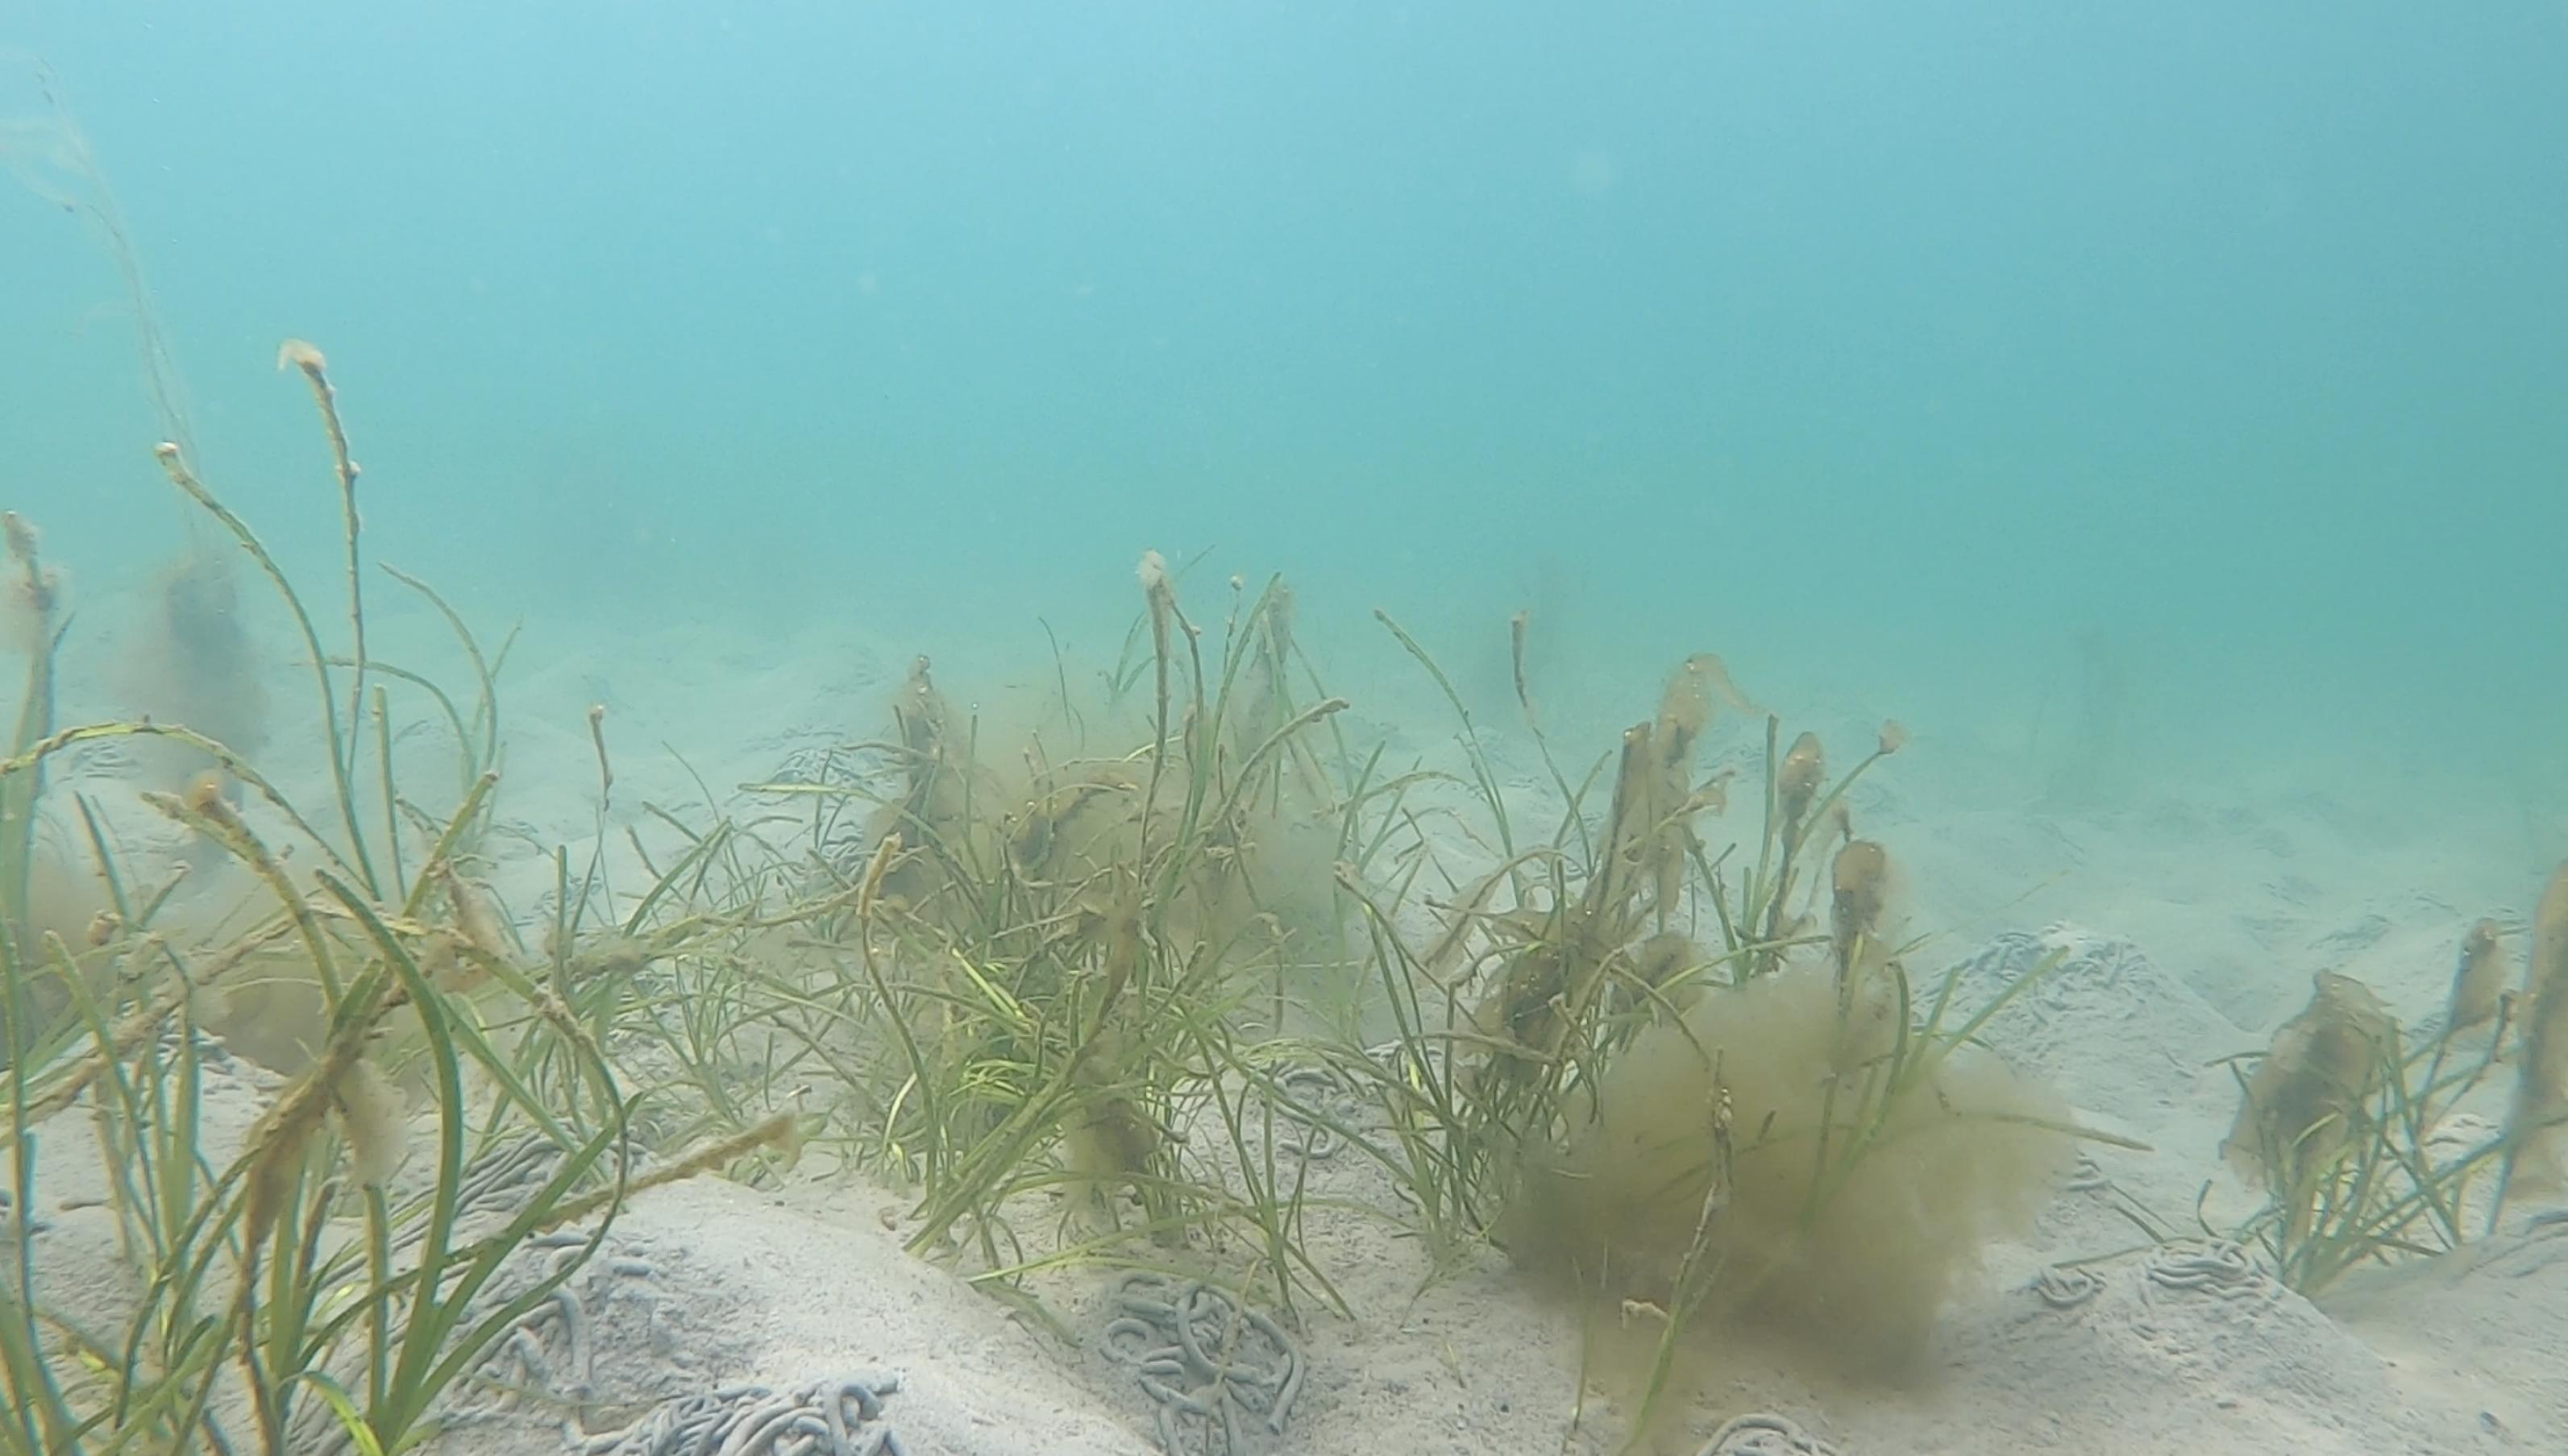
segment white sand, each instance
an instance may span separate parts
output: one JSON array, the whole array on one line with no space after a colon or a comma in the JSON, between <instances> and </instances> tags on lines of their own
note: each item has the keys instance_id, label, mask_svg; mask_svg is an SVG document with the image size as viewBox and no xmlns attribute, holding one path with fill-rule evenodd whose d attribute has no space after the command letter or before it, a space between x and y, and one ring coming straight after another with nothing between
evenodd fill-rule
<instances>
[{"instance_id":1,"label":"white sand","mask_svg":"<svg viewBox=\"0 0 2568 1456\"><path fill-rule=\"evenodd\" d=\"M2258 1047L2324 968L2365 978L2411 1023L2437 1009L2463 928L2480 914L2522 914L2548 865L2511 851L2518 828L2393 814L2363 785L2242 793L2200 784L2087 817L2027 805L2019 765L1941 758L1932 726L1856 799L1857 822L1901 858L1914 928L1947 930L1928 959L2001 968L2065 943L2074 951L2063 973L1991 1024L1989 1038L2023 1067L2054 1079L2094 1123L2147 1141L2155 1151L2094 1154L2111 1185L2168 1224L2190 1230L2198 1192L2214 1225L2231 1226L2256 1205L2217 1157L2237 1096L2219 1057ZM1944 1317L1931 1368L1900 1387L1848 1382L1784 1348L1725 1347L1658 1447L1690 1454L1741 1411L1778 1412L1844 1453L2557 1451L2568 1439L2568 1223L2529 1224L2537 1206L2518 1206L2500 1237L2440 1262L2356 1274L2320 1309L2260 1276L2190 1288L2180 1257L2116 1259L2082 1304L2058 1310L2030 1289L2045 1265L2132 1248L2140 1239L2099 1186L2062 1193L2027 1241L1992 1251L1983 1279ZM781 1386L859 1372L898 1376L884 1415L917 1453L1140 1452L1154 1449L1149 1402L1097 1345L1108 1315L1104 1273L1048 1277L1038 1290L1084 1346L1068 1346L899 1245L900 1196L839 1177L766 1192L704 1179L639 1198L578 1286L593 1316L583 1370L553 1372L632 1415L649 1399L741 1380ZM507 673L508 754L503 818L530 848L499 880L521 918L543 905L551 871L531 845L591 841L598 804L585 707L603 700L616 773L612 826L646 825L643 803L703 814L693 767L728 811L736 784L767 776L794 750L876 733L901 657L846 638L772 646L698 630L572 644L530 635ZM1375 1219L1317 1221L1311 1245L1355 1315L1305 1309L1306 1383L1285 1433L1251 1432L1248 1449L1377 1455L1615 1450L1626 1410L1614 1389L1579 1390L1579 1316L1534 1295L1495 1255L1432 1286L1419 1248ZM53 1215L42 1247L50 1282L77 1281L109 1255L102 1210ZM565 1449L550 1420L509 1416L447 1437L443 1451L536 1453ZM1379 1177L1351 1159L1321 1165L1317 1195L1381 1197ZM1550 798L1529 752L1507 748L1501 765L1533 806ZM1868 743L1870 719L1820 716L1832 744ZM1435 727L1407 730L1405 746L1450 757L1447 736ZM414 622L384 630L383 642L431 652ZM438 734L423 733L402 751L436 763ZM1770 1434L1730 1449L1783 1451ZM1655 689L1632 684L1635 717Z\"/></svg>"}]
</instances>

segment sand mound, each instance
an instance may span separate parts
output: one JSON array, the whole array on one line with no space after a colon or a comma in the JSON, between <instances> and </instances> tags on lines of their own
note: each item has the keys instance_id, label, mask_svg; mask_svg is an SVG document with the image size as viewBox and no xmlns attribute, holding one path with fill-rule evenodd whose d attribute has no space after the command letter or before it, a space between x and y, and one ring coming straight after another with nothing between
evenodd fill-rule
<instances>
[{"instance_id":1,"label":"sand mound","mask_svg":"<svg viewBox=\"0 0 2568 1456\"><path fill-rule=\"evenodd\" d=\"M2142 1130L2205 1115L2227 1118L2239 1095L2233 1077L2212 1061L2258 1044L2189 988L2157 967L2132 943L2056 924L2037 933L2004 932L1964 962L1947 1021L1957 1026L2053 954L2066 953L2063 963L2001 1010L1980 1034L2013 1064L2058 1086L2078 1104Z\"/></svg>"},{"instance_id":2,"label":"sand mound","mask_svg":"<svg viewBox=\"0 0 2568 1456\"><path fill-rule=\"evenodd\" d=\"M566 1425L557 1409L495 1405L428 1449L458 1456L558 1456L566 1450L695 1452L698 1445L656 1446L661 1433L761 1409L781 1414L798 1401L814 1410L853 1384L879 1392L877 1417L909 1453L1091 1453L1129 1456L1148 1444L1064 1372L1059 1354L1010 1318L1007 1309L900 1249L895 1237L828 1208L880 1200L868 1190L802 1187L783 1197L701 1178L640 1197L617 1222L606 1247L574 1283L581 1311L577 1332L559 1319L529 1322L534 1344L500 1349L501 1367L586 1404L585 1424ZM861 1399L849 1393L844 1414L854 1418ZM717 1436L703 1450L732 1450Z\"/></svg>"},{"instance_id":3,"label":"sand mound","mask_svg":"<svg viewBox=\"0 0 2568 1456\"><path fill-rule=\"evenodd\" d=\"M2382 1359L2313 1307L2254 1267L2233 1245L2175 1246L2097 1273L2052 1271L1987 1310L1985 1319L1957 1334L1951 1356L1977 1421L2016 1438L1970 1443L1971 1450L2095 1449L2105 1431L2113 1450L2375 1452L2408 1447L2387 1433L2406 1415L2393 1406ZM1963 1404L1963 1389L1949 1391L1957 1411Z\"/></svg>"}]
</instances>

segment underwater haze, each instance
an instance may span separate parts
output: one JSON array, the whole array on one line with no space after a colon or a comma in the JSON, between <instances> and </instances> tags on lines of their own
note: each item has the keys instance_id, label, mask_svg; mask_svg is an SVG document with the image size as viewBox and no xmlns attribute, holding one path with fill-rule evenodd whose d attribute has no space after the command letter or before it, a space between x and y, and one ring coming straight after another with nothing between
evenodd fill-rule
<instances>
[{"instance_id":1,"label":"underwater haze","mask_svg":"<svg viewBox=\"0 0 2568 1456\"><path fill-rule=\"evenodd\" d=\"M1579 4L1176 0L0 0L0 1456L257 1451L305 1456L1252 1456L1558 1450L1583 1456L2568 1453L2568 1L1608 0Z\"/></svg>"},{"instance_id":2,"label":"underwater haze","mask_svg":"<svg viewBox=\"0 0 2568 1456\"><path fill-rule=\"evenodd\" d=\"M1392 656L1366 614L1382 606L1454 658L1468 689L1503 703L1507 616L1530 609L1553 670L1607 673L1631 697L1686 651L1720 651L1752 694L1831 693L2003 750L2055 729L2101 675L2165 771L2325 762L2385 795L2415 781L2558 813L2568 725L2568 10L2554 4L909 4L560 0L394 5L0 4L0 142L21 185L0 190L0 476L97 607L168 550L180 519L149 447L164 431L136 363L136 308L115 256L62 195L111 187L176 365L205 473L303 570L327 571L339 524L307 402L269 372L280 337L318 341L348 399L371 530L472 614L546 624L706 621L781 633L820 620L1040 661L1040 616L1112 652L1141 549L1297 583L1317 653ZM94 177L69 166L65 129L85 137Z\"/></svg>"}]
</instances>

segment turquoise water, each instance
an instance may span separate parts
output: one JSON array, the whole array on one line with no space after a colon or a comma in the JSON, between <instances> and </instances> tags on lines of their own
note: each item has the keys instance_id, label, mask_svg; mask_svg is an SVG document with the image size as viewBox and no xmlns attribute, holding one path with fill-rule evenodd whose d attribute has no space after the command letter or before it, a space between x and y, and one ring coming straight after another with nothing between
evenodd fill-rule
<instances>
[{"instance_id":1,"label":"turquoise water","mask_svg":"<svg viewBox=\"0 0 2568 1456\"><path fill-rule=\"evenodd\" d=\"M1314 646L1358 665L1383 651L1367 612L1388 607L1445 650L1479 693L1503 683L1505 617L1530 606L1549 665L1647 687L1684 651L1723 651L1752 691L1811 687L2002 744L2067 712L2086 640L2125 662L2134 734L2191 763L2343 758L2384 786L2446 768L2493 800L2532 795L2556 824L2568 712L2568 193L2556 180L2568 129L2568 11L2532 5L1487 5L462 3L409 7L15 2L0 7L0 119L27 186L0 191L0 493L41 522L97 607L176 539L124 284L99 236L39 193L82 184L42 143L76 123L123 210L186 388L207 472L303 568L328 570L336 509L306 400L269 365L289 333L325 347L346 398L377 541L480 617L577 624L719 620L766 630L830 619L1034 658L1038 616L1111 639L1141 548L1298 580ZM67 111L40 94L31 56L61 79Z\"/></svg>"}]
</instances>

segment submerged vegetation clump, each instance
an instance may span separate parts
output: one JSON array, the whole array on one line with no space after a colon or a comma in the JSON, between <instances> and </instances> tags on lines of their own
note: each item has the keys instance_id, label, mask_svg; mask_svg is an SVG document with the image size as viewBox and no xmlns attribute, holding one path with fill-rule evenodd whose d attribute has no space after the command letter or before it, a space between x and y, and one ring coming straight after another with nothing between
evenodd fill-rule
<instances>
[{"instance_id":1,"label":"submerged vegetation clump","mask_svg":"<svg viewBox=\"0 0 2568 1456\"><path fill-rule=\"evenodd\" d=\"M2511 976L2497 921L2484 918L2475 923L2464 938L2450 993L2445 1024L2452 1031L2466 1030L2495 1020L2503 1010Z\"/></svg>"},{"instance_id":2,"label":"submerged vegetation clump","mask_svg":"<svg viewBox=\"0 0 2568 1456\"><path fill-rule=\"evenodd\" d=\"M2057 964L2057 957L1969 1016L1955 1015L1953 978L1918 997L1894 925L1897 874L1886 846L1856 833L1846 795L1859 777L1906 745L1905 728L1889 723L1854 767L1831 779L1819 737L1804 732L1779 752L1779 723L1766 719L1762 825L1716 853L1705 825L1734 798L1734 774L1699 775L1694 759L1717 705L1748 708L1716 658L1700 656L1674 674L1658 714L1626 730L1598 820L1580 810L1604 763L1577 788L1553 765L1568 808L1549 843L1521 844L1466 720L1465 741L1496 842L1512 849L1498 869L1458 886L1432 941L1415 950L1398 934L1400 884L1385 892L1348 880L1374 933L1377 969L1400 1029L1378 1088L1409 1188L1442 1248L1492 1237L1526 1271L1663 1322L1636 1425L1645 1427L1687 1334L1752 1326L1815 1336L1810 1347L1867 1370L1897 1369L1919 1356L1938 1310L1990 1240L2024 1224L2068 1172L2080 1128L2059 1096L2017 1076L1976 1040L1991 1016Z\"/></svg>"},{"instance_id":3,"label":"submerged vegetation clump","mask_svg":"<svg viewBox=\"0 0 2568 1456\"><path fill-rule=\"evenodd\" d=\"M2058 1097L2017 1078L1970 1040L1982 1022L1948 1023L1950 986L1928 1008L1915 1003L1899 946L1884 936L1893 885L1889 852L1877 841L1854 837L1843 798L1854 777L1901 746L1903 730L1887 726L1873 753L1830 787L1818 738L1804 732L1776 764L1768 721L1769 809L1758 846L1761 867L1733 889L1721 865L1706 858L1687 821L1719 800L1698 792L1652 822L1686 836L1662 847L1650 893L1652 923L1665 927L1681 901L1717 933L1716 950L1671 952L1665 929L1631 953L1631 995L1580 1032L1576 1057L1554 1046L1552 1092L1539 1121L1507 1130L1516 1171L1498 1190L1498 1233L1519 1262L1564 1273L1616 1299L1644 1297L1670 1317L1770 1321L1823 1334L1864 1364L1913 1358L1954 1281L1992 1237L2024 1223L2068 1168L2075 1127ZM1823 874L1808 872L1825 823L1839 838ZM1612 895L1611 869L1587 881Z\"/></svg>"},{"instance_id":4,"label":"submerged vegetation clump","mask_svg":"<svg viewBox=\"0 0 2568 1456\"><path fill-rule=\"evenodd\" d=\"M367 656L352 464L318 351L305 367L339 458L350 577L348 652L328 654L306 602L248 524L220 501L174 440L157 451L171 484L263 574L304 635L323 712L330 827L324 828L240 746L194 724L156 718L56 726L60 611L32 524L8 516L10 564L41 629L22 638L28 673L0 773L0 1022L7 1205L17 1213L0 1287L0 1452L410 1450L456 1416L449 1394L479 1380L484 1359L597 1251L628 1192L759 1150L791 1132L780 1125L635 1170L627 1094L595 1034L565 1008L574 980L525 965L467 909L496 786L496 704L487 662L451 607L412 583L455 627L480 680L470 722L429 678ZM175 866L144 879L95 776L68 794L49 792L49 771L88 748L132 743L171 744L210 766L179 791L148 786L130 800L210 851L199 874ZM256 1088L216 1033L243 1025L228 997L253 984L300 986L317 1007L315 1037L278 1062L258 1116L241 1121L231 1088ZM460 790L445 804L400 782L391 755L393 683L435 702L453 728ZM199 564L162 594L171 630L199 633L188 650L220 657L244 645L229 638L225 569ZM104 1284L54 1271L50 1225L36 1209L103 1209L117 1252ZM544 1229L594 1220L538 1273L518 1257ZM224 716L238 694L197 701L226 731L256 738L258 714ZM494 1159L519 1169L503 1198L489 1195ZM64 1205L62 1189L98 1192Z\"/></svg>"},{"instance_id":5,"label":"submerged vegetation clump","mask_svg":"<svg viewBox=\"0 0 2568 1456\"><path fill-rule=\"evenodd\" d=\"M2552 1190L2568 1180L2568 863L2563 863L2548 882L2535 910L2531 947L2524 970L2523 1029L2516 1089L2508 1120L2507 1186Z\"/></svg>"},{"instance_id":6,"label":"submerged vegetation clump","mask_svg":"<svg viewBox=\"0 0 2568 1456\"><path fill-rule=\"evenodd\" d=\"M266 745L271 715L264 683L265 661L253 643L240 596L234 557L209 540L195 540L156 576L143 619L126 632L120 655L121 696L132 709L155 721L185 725L245 758L255 759ZM152 775L174 790L201 773L222 771L205 752L172 741L154 745Z\"/></svg>"},{"instance_id":7,"label":"submerged vegetation clump","mask_svg":"<svg viewBox=\"0 0 2568 1456\"><path fill-rule=\"evenodd\" d=\"M2358 980L2331 973L2319 974L2309 1006L2282 1025L2246 1085L2242 1107L2223 1151L2240 1170L2270 1184L2287 1204L2286 1231L2294 1238L2306 1233L2328 1171L2338 1162L2356 1134L2359 1113L2398 1068L2396 1023L2378 998Z\"/></svg>"},{"instance_id":8,"label":"submerged vegetation clump","mask_svg":"<svg viewBox=\"0 0 2568 1456\"><path fill-rule=\"evenodd\" d=\"M2073 1128L2067 1103L1941 1028L1915 1027L1906 1052L1855 1059L1825 971L1797 967L1708 994L1683 1018L1641 1035L1600 1082L1596 1111L1555 1154L1536 1163L1510 1212L1509 1247L1521 1261L1564 1269L1608 1292L1730 1325L1746 1319L1814 1337L1856 1365L1897 1367L1922 1353L1935 1316L1991 1239L2022 1231L2071 1169Z\"/></svg>"},{"instance_id":9,"label":"submerged vegetation clump","mask_svg":"<svg viewBox=\"0 0 2568 1456\"><path fill-rule=\"evenodd\" d=\"M2278 1029L2265 1051L2232 1060L2242 1104L2222 1151L2239 1172L2264 1189L2268 1200L2233 1236L2261 1247L2286 1286L2315 1297L2361 1266L2459 1250L2477 1226L2492 1231L2514 1193L2557 1187L2556 1141L2568 1115L2568 865L2560 868L2542 895L2521 992L2508 991L2500 926L2483 918L2464 933L2445 1014L2431 1032L2413 1040L2371 989L2346 975L2321 972L2308 1005ZM2456 1111L2509 1054L2516 1063L2510 1109L2502 1127L2478 1136L2479 1119Z\"/></svg>"},{"instance_id":10,"label":"submerged vegetation clump","mask_svg":"<svg viewBox=\"0 0 2568 1456\"><path fill-rule=\"evenodd\" d=\"M1030 1262L1018 1225L1028 1195L1063 1193L1074 1244L1141 1234L1163 1249L1226 1249L1244 1235L1259 1282L1288 1309L1297 1284L1320 1281L1298 1248L1302 1169L1278 1148L1263 1113L1287 1054L1278 1023L1327 909L1326 866L1339 849L1341 804L1296 770L1344 700L1289 694L1290 598L1278 582L1253 601L1234 600L1214 662L1154 555L1140 568L1153 688L1144 717L1112 751L1060 752L1040 728L1005 749L948 706L921 658L895 697L893 738L873 746L892 767L887 784L758 786L874 804L859 859L822 859L823 892L852 897L829 942L842 950L828 994L852 1030L850 1074L873 1114L859 1157L922 1195L911 1248L932 1251L967 1229L989 1283L1006 1283ZM1065 700L1058 728L1096 736L1116 725L1112 709L1081 715Z\"/></svg>"}]
</instances>

